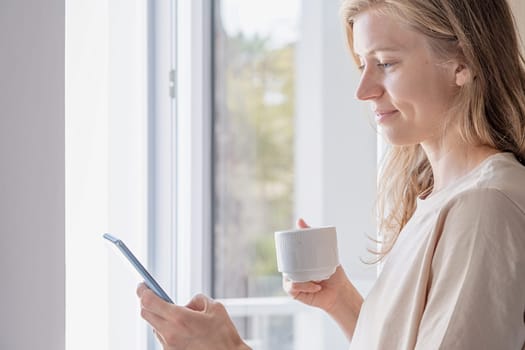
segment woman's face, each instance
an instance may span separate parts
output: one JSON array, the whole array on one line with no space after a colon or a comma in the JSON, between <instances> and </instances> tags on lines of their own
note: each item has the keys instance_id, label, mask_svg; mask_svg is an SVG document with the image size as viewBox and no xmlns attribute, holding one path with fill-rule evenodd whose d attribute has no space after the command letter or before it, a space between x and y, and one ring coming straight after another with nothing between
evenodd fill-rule
<instances>
[{"instance_id":1,"label":"woman's face","mask_svg":"<svg viewBox=\"0 0 525 350\"><path fill-rule=\"evenodd\" d=\"M456 79L457 64L452 60L439 59L431 49L425 36L412 30L392 17L369 10L360 14L355 18L353 27L354 35L354 51L360 59L362 74L356 93L358 99L370 102L378 123L388 141L395 145L407 145L439 142L442 138L447 116L458 90Z\"/></svg>"}]
</instances>

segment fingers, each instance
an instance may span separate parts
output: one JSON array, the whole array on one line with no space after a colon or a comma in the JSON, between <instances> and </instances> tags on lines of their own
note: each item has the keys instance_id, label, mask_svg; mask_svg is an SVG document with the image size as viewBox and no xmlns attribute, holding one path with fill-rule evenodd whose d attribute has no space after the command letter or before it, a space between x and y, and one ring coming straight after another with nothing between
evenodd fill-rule
<instances>
[{"instance_id":1,"label":"fingers","mask_svg":"<svg viewBox=\"0 0 525 350\"><path fill-rule=\"evenodd\" d=\"M201 294L194 296L187 306L181 306L168 303L158 297L142 283L137 288L137 293L142 303L141 316L155 329L155 333L163 345L165 349L233 349L232 344L240 344L242 341L232 321L223 305L206 296Z\"/></svg>"},{"instance_id":2,"label":"fingers","mask_svg":"<svg viewBox=\"0 0 525 350\"><path fill-rule=\"evenodd\" d=\"M309 228L309 225L305 222L303 218L299 218L296 223L296 226L300 228Z\"/></svg>"},{"instance_id":3,"label":"fingers","mask_svg":"<svg viewBox=\"0 0 525 350\"><path fill-rule=\"evenodd\" d=\"M202 294L195 295L186 306L181 306L169 303L160 298L143 283L140 283L137 289L137 294L140 298L142 311L147 311L148 319L145 319L151 324L162 334L161 329L157 325L161 324L162 320L169 322L178 322L183 319L188 322L198 321L203 313L207 313L211 306L216 304L212 299ZM150 313L158 317L159 318L151 318Z\"/></svg>"},{"instance_id":4,"label":"fingers","mask_svg":"<svg viewBox=\"0 0 525 350\"><path fill-rule=\"evenodd\" d=\"M227 312L223 304L220 303L203 294L196 294L185 307L193 314L188 315L187 320L188 324L196 324L196 327L200 327L202 323L202 318L204 315L211 316L216 319L221 319L221 323L229 319Z\"/></svg>"},{"instance_id":5,"label":"fingers","mask_svg":"<svg viewBox=\"0 0 525 350\"><path fill-rule=\"evenodd\" d=\"M145 284L141 283L137 289L137 294L140 299L142 308L144 308L151 312L152 312L158 315L162 315L164 310L167 308L168 303L163 300L157 296L154 292L149 289Z\"/></svg>"},{"instance_id":6,"label":"fingers","mask_svg":"<svg viewBox=\"0 0 525 350\"><path fill-rule=\"evenodd\" d=\"M297 218L296 226L300 228L308 228L310 227L303 218L299 218L298 220Z\"/></svg>"},{"instance_id":7,"label":"fingers","mask_svg":"<svg viewBox=\"0 0 525 350\"><path fill-rule=\"evenodd\" d=\"M161 343L166 350L170 346L174 345L179 344L186 331L180 332L180 330L184 328L182 320L175 321L173 320L166 320L153 313L152 313L145 309L141 309L141 316L153 327L155 335Z\"/></svg>"},{"instance_id":8,"label":"fingers","mask_svg":"<svg viewBox=\"0 0 525 350\"><path fill-rule=\"evenodd\" d=\"M188 319L188 313L194 313L193 311L183 307L166 302L158 296L142 282L137 288L137 293L141 302L141 317L145 320L152 326L157 337L164 347L181 342L181 334L187 334L187 329L184 321Z\"/></svg>"},{"instance_id":9,"label":"fingers","mask_svg":"<svg viewBox=\"0 0 525 350\"><path fill-rule=\"evenodd\" d=\"M137 289L137 294L140 299L142 308L158 316L163 319L171 319L174 313L186 313L191 312L187 308L172 304L168 303L158 296L143 283L140 283Z\"/></svg>"},{"instance_id":10,"label":"fingers","mask_svg":"<svg viewBox=\"0 0 525 350\"><path fill-rule=\"evenodd\" d=\"M314 282L294 282L290 280L286 277L283 277L283 287L285 291L291 295L295 295L301 293L316 293L323 289L321 285Z\"/></svg>"},{"instance_id":11,"label":"fingers","mask_svg":"<svg viewBox=\"0 0 525 350\"><path fill-rule=\"evenodd\" d=\"M166 327L164 325L166 322L166 320L160 317L156 314L149 311L145 309L141 309L141 317L145 320L153 327L156 334L158 335L158 331Z\"/></svg>"},{"instance_id":12,"label":"fingers","mask_svg":"<svg viewBox=\"0 0 525 350\"><path fill-rule=\"evenodd\" d=\"M147 290L148 290L148 288L145 283L141 282L143 283L139 283L136 290L136 293L139 298L141 298L143 293Z\"/></svg>"}]
</instances>

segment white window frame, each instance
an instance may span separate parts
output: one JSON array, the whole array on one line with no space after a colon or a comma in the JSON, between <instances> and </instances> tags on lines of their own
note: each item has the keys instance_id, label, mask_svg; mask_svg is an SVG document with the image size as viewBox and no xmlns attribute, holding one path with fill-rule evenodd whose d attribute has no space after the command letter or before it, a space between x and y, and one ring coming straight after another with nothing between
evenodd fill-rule
<instances>
[{"instance_id":1,"label":"white window frame","mask_svg":"<svg viewBox=\"0 0 525 350\"><path fill-rule=\"evenodd\" d=\"M197 293L210 294L211 262L211 214L210 210L211 190L211 107L211 66L207 61L211 54L211 2L204 0L177 0L177 37L176 63L177 78L176 90L177 106L176 113L177 117L176 150L177 185L176 202L177 227L176 274L177 278L176 299L184 303Z\"/></svg>"}]
</instances>

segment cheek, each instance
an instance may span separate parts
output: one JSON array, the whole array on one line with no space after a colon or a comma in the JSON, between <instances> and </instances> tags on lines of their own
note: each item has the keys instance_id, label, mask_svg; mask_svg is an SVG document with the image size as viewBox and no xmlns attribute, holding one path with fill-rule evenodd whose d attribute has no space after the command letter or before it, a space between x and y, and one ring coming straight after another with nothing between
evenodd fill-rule
<instances>
[{"instance_id":1,"label":"cheek","mask_svg":"<svg viewBox=\"0 0 525 350\"><path fill-rule=\"evenodd\" d=\"M443 72L419 70L421 71L415 71L411 74L404 74L402 77L398 76L394 76L386 81L385 85L394 105L408 118L415 118L416 119L433 117L434 118L444 113L450 108L454 93L453 87L449 82L444 79Z\"/></svg>"},{"instance_id":2,"label":"cheek","mask_svg":"<svg viewBox=\"0 0 525 350\"><path fill-rule=\"evenodd\" d=\"M403 76L401 77L392 77L385 81L385 88L395 108L399 110L406 118L414 115L415 111L420 108L419 106L427 100L426 95L420 82L419 82L411 77Z\"/></svg>"}]
</instances>

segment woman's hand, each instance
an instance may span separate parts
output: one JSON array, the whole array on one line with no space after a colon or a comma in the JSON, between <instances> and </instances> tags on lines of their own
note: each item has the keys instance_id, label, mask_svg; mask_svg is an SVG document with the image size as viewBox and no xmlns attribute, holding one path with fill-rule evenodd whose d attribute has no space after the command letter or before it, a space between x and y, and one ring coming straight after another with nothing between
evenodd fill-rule
<instances>
[{"instance_id":1,"label":"woman's hand","mask_svg":"<svg viewBox=\"0 0 525 350\"><path fill-rule=\"evenodd\" d=\"M363 300L363 298L348 279L342 267L339 265L336 269L335 273L326 280L321 281L299 282L294 282L283 276L283 287L286 292L295 299L311 306L317 307L325 311L335 319L343 329L349 339L351 339ZM300 228L309 228L303 219L299 219L296 225Z\"/></svg>"},{"instance_id":2,"label":"woman's hand","mask_svg":"<svg viewBox=\"0 0 525 350\"><path fill-rule=\"evenodd\" d=\"M188 350L211 349L223 350L238 349L250 349L247 345L243 342L223 305L203 295L197 295L185 306L180 306L168 303L157 296L142 282L137 289L137 294L141 302L141 316L153 327L157 337L165 350Z\"/></svg>"}]
</instances>

